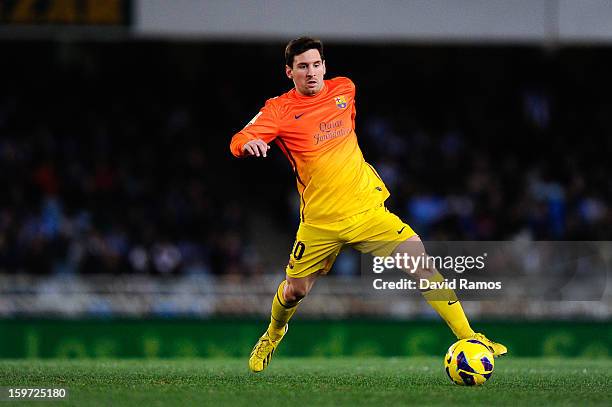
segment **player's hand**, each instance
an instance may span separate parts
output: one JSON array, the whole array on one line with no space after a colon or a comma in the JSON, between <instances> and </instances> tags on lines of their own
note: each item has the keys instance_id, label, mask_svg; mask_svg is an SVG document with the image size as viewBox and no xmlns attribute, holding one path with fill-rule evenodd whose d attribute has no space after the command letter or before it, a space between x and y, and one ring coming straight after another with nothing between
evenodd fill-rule
<instances>
[{"instance_id":1,"label":"player's hand","mask_svg":"<svg viewBox=\"0 0 612 407\"><path fill-rule=\"evenodd\" d=\"M271 147L261 140L252 140L243 145L242 151L245 156L254 156L258 157L262 156L265 157L267 156L267 152Z\"/></svg>"}]
</instances>

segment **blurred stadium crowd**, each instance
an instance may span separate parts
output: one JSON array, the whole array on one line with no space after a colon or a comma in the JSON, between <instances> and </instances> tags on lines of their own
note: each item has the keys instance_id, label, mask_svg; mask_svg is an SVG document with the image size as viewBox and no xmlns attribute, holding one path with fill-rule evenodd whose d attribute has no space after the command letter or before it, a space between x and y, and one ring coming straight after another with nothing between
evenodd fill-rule
<instances>
[{"instance_id":1,"label":"blurred stadium crowd","mask_svg":"<svg viewBox=\"0 0 612 407\"><path fill-rule=\"evenodd\" d=\"M234 160L228 151L229 140L262 106L265 99L282 93L292 85L283 76L282 44L177 43L155 42L86 43L0 42L4 57L0 69L5 84L0 97L0 267L5 272L58 273L248 274L274 272L263 268L253 240L253 215L273 218L277 230L292 234L298 220L294 180L282 154L275 147L270 161ZM357 85L357 132L366 159L376 167L393 194L388 204L425 239L464 240L612 240L612 187L609 154L612 149L610 54L599 48L551 50L523 47L382 47L327 44L328 76L350 76Z\"/></svg>"}]
</instances>

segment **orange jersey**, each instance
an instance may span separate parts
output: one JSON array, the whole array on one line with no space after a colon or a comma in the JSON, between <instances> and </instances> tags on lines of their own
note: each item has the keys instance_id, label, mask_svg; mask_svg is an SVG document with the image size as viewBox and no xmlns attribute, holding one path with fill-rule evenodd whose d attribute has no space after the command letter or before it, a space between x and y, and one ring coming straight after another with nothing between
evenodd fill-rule
<instances>
[{"instance_id":1,"label":"orange jersey","mask_svg":"<svg viewBox=\"0 0 612 407\"><path fill-rule=\"evenodd\" d=\"M242 148L249 140L260 139L267 143L275 141L291 163L297 179L297 186L301 199L300 213L302 222L317 224L335 222L372 208L386 200L389 195L387 188L372 166L366 163L358 145L355 129L355 86L349 78L340 77L324 81L324 85L319 93L313 96L303 96L294 89L278 97L270 99L245 128L232 137L230 151L237 157L243 156Z\"/></svg>"}]
</instances>

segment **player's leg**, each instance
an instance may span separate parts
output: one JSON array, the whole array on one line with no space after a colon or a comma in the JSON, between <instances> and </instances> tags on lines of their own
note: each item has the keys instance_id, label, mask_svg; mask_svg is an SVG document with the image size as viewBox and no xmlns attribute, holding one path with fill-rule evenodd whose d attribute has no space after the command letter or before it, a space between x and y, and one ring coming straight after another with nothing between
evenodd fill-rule
<instances>
[{"instance_id":1,"label":"player's leg","mask_svg":"<svg viewBox=\"0 0 612 407\"><path fill-rule=\"evenodd\" d=\"M303 278L295 278L287 275L285 280L281 282L273 299L271 314L271 321L267 331L272 340L278 340L282 338L286 331L286 327L290 319L296 311L299 303L309 293L321 271L318 271Z\"/></svg>"},{"instance_id":2,"label":"player's leg","mask_svg":"<svg viewBox=\"0 0 612 407\"><path fill-rule=\"evenodd\" d=\"M482 334L474 332L469 323L461 304L453 290L448 288L437 288L422 291L422 295L428 303L440 316L447 324L458 339L463 339L472 338L480 341L490 348L494 356L500 356L507 353L507 349L504 345L491 341ZM398 245L392 254L394 256L399 253L402 256L406 254L411 257L419 257L426 253L423 243L418 235L414 235ZM426 279L432 282L444 282L444 277L433 267L427 267L429 262L422 262L420 267L415 270L406 270L410 276L416 279Z\"/></svg>"},{"instance_id":3,"label":"player's leg","mask_svg":"<svg viewBox=\"0 0 612 407\"><path fill-rule=\"evenodd\" d=\"M411 257L420 257L425 253L425 249L418 235L397 216L382 207L371 211L360 221L356 223L349 234L349 243L353 244L355 248L364 253L370 253L376 256L386 256L399 254L403 257L404 253ZM422 293L425 299L447 324L458 339L469 338L476 338L491 348L494 355L498 356L507 353L506 347L488 340L484 335L474 333L460 304L453 289L431 289ZM416 279L425 279L436 282L444 281L443 276L434 268L421 267L416 270L406 270L409 276ZM428 265L426 261L424 266Z\"/></svg>"},{"instance_id":4,"label":"player's leg","mask_svg":"<svg viewBox=\"0 0 612 407\"><path fill-rule=\"evenodd\" d=\"M429 304L443 319L458 339L471 338L474 334L461 305L456 296L454 290L446 288L436 288L438 289L422 290L421 292L424 298ZM406 254L411 257L419 257L425 254L425 249L423 244L418 235L414 235L405 241L399 244L392 254L393 257L397 254L403 255ZM434 282L443 282L444 278L434 267L428 268L426 263L415 270L406 270L409 276L415 279L424 279Z\"/></svg>"},{"instance_id":5,"label":"player's leg","mask_svg":"<svg viewBox=\"0 0 612 407\"><path fill-rule=\"evenodd\" d=\"M334 231L322 226L315 226L302 224L298 230L297 237L286 270L286 278L280 284L273 298L272 305L270 323L266 331L255 345L249 359L249 367L254 372L259 372L265 369L269 363L273 354L288 330L288 322L296 311L301 300L309 293L318 277L328 272L333 264L342 246Z\"/></svg>"},{"instance_id":6,"label":"player's leg","mask_svg":"<svg viewBox=\"0 0 612 407\"><path fill-rule=\"evenodd\" d=\"M249 366L250 370L256 373L265 369L270 362L273 355L276 349L284 337L288 330L288 323L290 319L296 311L300 302L309 292L320 274L318 271L301 278L295 278L288 276L281 282L273 299L271 313L271 321L267 329L255 345L249 357Z\"/></svg>"}]
</instances>

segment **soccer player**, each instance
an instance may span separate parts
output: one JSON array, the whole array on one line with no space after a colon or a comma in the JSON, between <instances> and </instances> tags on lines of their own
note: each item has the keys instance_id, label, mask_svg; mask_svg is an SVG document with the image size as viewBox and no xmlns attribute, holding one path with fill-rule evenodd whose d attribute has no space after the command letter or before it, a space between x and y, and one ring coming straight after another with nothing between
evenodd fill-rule
<instances>
[{"instance_id":1,"label":"soccer player","mask_svg":"<svg viewBox=\"0 0 612 407\"><path fill-rule=\"evenodd\" d=\"M300 200L300 224L286 270L286 277L280 284L273 299L270 324L251 352L248 367L254 372L260 372L267 367L275 350L287 332L288 323L301 301L309 292L318 277L328 273L342 247L349 244L361 252L381 256L404 254L418 256L425 251L419 237L410 227L385 207L384 202L390 196L387 188L373 167L364 160L355 132L355 86L349 78L341 77L325 80L326 68L321 41L306 36L289 42L285 50L285 75L293 80L294 88L285 94L268 100L256 116L239 132L232 137L230 148L235 157L266 157L273 140L288 159L296 176ZM453 291L448 289L433 289L422 293L425 298L459 339L473 338L485 343L497 357L508 351L505 346L491 341L483 335L473 331ZM414 278L439 282L445 279L434 269L421 268L409 274Z\"/></svg>"}]
</instances>

